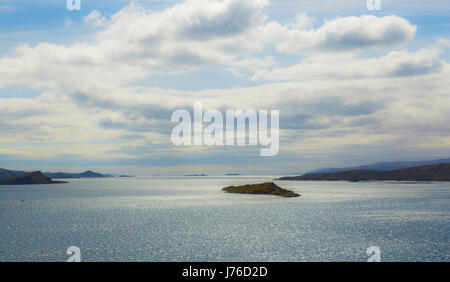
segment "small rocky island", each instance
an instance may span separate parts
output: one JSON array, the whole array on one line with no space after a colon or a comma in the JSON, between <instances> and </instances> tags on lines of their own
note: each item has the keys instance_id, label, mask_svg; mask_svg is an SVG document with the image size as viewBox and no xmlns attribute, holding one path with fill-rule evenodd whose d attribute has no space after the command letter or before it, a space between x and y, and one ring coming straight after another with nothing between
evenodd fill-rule
<instances>
[{"instance_id":1,"label":"small rocky island","mask_svg":"<svg viewBox=\"0 0 450 282\"><path fill-rule=\"evenodd\" d=\"M259 184L251 184L239 186L231 186L223 188L222 190L229 193L254 194L264 194L280 196L285 197L299 197L300 195L292 191L278 187L275 183L271 182Z\"/></svg>"},{"instance_id":2,"label":"small rocky island","mask_svg":"<svg viewBox=\"0 0 450 282\"><path fill-rule=\"evenodd\" d=\"M66 183L68 182L60 181L54 181L49 177L45 176L41 171L36 171L34 172L26 173L2 179L0 179L0 185L18 185L39 184L55 184Z\"/></svg>"}]
</instances>

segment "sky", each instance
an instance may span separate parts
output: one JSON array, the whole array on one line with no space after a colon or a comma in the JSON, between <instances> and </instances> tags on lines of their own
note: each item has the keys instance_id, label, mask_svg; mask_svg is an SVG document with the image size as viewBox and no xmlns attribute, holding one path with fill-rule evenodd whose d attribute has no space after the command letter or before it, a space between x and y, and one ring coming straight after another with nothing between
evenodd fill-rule
<instances>
[{"instance_id":1,"label":"sky","mask_svg":"<svg viewBox=\"0 0 450 282\"><path fill-rule=\"evenodd\" d=\"M349 166L384 161L425 160L450 157L450 1L381 0L381 10L368 10L365 0L322 1L212 0L161 1L151 0L81 0L81 10L68 11L65 0L0 0L0 167L11 169L73 172L90 169L106 173L145 175L221 174L230 173L278 175L303 172L317 168ZM280 110L280 149L277 156L261 158L259 146L173 146L169 135L176 124L170 121L171 114L178 109L191 110L195 102L202 102L204 109Z\"/></svg>"}]
</instances>

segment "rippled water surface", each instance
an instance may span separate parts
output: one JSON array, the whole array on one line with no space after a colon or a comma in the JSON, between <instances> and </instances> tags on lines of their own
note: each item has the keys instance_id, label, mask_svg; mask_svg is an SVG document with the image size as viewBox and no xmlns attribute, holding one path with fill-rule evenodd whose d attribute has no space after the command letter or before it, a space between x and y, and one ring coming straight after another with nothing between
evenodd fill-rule
<instances>
[{"instance_id":1,"label":"rippled water surface","mask_svg":"<svg viewBox=\"0 0 450 282\"><path fill-rule=\"evenodd\" d=\"M80 247L82 261L367 261L366 249L371 246L380 246L382 261L450 261L450 182L438 183L399 183L371 182L365 183L276 181L278 185L301 194L299 198L282 198L264 195L243 195L223 193L220 189L229 185L256 183L269 180L274 177L180 177L170 178L141 178L71 179L69 184L26 186L0 186L0 261L67 261L66 249L70 246Z\"/></svg>"}]
</instances>

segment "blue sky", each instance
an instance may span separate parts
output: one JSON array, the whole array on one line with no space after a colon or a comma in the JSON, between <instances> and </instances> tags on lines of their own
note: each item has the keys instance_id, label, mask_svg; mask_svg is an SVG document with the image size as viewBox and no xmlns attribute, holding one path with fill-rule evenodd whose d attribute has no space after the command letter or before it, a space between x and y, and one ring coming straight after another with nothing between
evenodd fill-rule
<instances>
[{"instance_id":1,"label":"blue sky","mask_svg":"<svg viewBox=\"0 0 450 282\"><path fill-rule=\"evenodd\" d=\"M97 1L82 0L81 11L68 11L64 0L40 1L5 1L0 2L0 167L8 168L76 171L87 167L106 172L145 174L185 174L205 172L215 174L237 171L244 173L271 174L300 172L321 167L353 165L381 161L430 159L449 156L450 151L448 106L450 89L448 82L450 51L450 1L382 1L382 11L368 11L364 0L335 1L249 0L127 1L123 0ZM280 109L280 153L274 158L260 158L256 147L196 147L177 148L170 143L170 113L177 109L190 109L195 101L201 101L211 108L226 109Z\"/></svg>"}]
</instances>

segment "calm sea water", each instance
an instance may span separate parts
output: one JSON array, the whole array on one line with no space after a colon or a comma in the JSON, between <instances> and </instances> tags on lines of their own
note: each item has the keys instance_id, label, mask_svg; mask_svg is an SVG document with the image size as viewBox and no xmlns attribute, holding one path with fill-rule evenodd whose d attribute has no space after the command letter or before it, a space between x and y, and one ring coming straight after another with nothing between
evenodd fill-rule
<instances>
[{"instance_id":1,"label":"calm sea water","mask_svg":"<svg viewBox=\"0 0 450 282\"><path fill-rule=\"evenodd\" d=\"M440 183L395 183L375 182L361 183L339 182L316 182L276 181L278 185L301 194L299 198L282 198L264 195L243 195L223 193L220 189L229 185L256 183L269 180L274 177L187 177L171 178L139 178L72 179L68 185L0 186L0 261L67 261L66 249L70 246L80 247L82 261L367 261L366 249L371 246L380 246L382 261L450 261L450 182Z\"/></svg>"}]
</instances>

